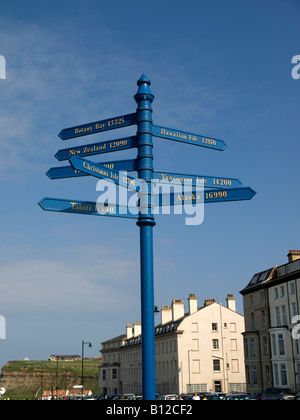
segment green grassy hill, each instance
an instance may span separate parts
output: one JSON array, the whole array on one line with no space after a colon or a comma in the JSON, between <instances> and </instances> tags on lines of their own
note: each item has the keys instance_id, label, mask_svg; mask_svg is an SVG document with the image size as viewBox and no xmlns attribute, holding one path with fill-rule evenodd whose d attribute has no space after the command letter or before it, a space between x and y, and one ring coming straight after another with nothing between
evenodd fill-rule
<instances>
[{"instance_id":1,"label":"green grassy hill","mask_svg":"<svg viewBox=\"0 0 300 420\"><path fill-rule=\"evenodd\" d=\"M51 390L52 387L57 387L60 389L72 389L74 385L81 385L82 366L81 361L68 362L64 361L13 361L2 367L2 376L0 380L0 387L4 387L6 391L2 398L25 399L33 399L41 396L41 390ZM101 364L101 360L84 360L84 389L90 389L94 394L98 394L98 368Z\"/></svg>"}]
</instances>

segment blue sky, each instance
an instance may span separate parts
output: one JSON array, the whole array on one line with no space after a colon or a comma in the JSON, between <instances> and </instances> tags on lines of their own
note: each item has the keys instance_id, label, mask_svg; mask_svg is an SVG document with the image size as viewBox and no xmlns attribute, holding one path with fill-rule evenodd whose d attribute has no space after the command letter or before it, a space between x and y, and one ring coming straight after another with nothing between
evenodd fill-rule
<instances>
[{"instance_id":1,"label":"blue sky","mask_svg":"<svg viewBox=\"0 0 300 420\"><path fill-rule=\"evenodd\" d=\"M51 181L45 174L51 166L60 166L54 157L58 149L135 134L135 128L131 127L66 142L60 141L58 134L63 128L135 112L136 82L144 72L152 82L154 123L221 139L227 143L227 150L220 152L154 138L155 170L238 178L258 192L252 201L206 205L204 223L199 226L185 226L185 215L157 215L154 232L155 286L155 305L169 305L172 299L187 299L190 292L196 294L200 304L208 297L224 303L228 292L237 297L238 309L242 313L242 299L239 292L248 282L254 273L287 262L288 249L299 249L299 103L300 81L292 78L292 57L300 54L300 5L298 0L209 0L154 0L150 2L82 0L0 0L0 54L6 58L6 80L0 80L0 186L1 190L0 223L0 314L6 317L7 339L0 341L0 365L17 358L46 359L52 354L81 353L81 339L93 342L92 355L97 357L102 341L124 332L126 323L140 319L139 252L139 233L134 221L42 212L37 204L44 196L88 200L97 200L96 179L85 178ZM136 150L104 155L105 160L135 158Z\"/></svg>"}]
</instances>

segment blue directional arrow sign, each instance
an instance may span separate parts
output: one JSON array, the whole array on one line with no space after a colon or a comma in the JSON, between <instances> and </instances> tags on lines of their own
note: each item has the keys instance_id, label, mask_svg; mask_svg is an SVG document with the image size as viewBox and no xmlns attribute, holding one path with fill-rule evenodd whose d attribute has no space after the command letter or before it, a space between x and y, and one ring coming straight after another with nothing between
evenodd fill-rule
<instances>
[{"instance_id":1,"label":"blue directional arrow sign","mask_svg":"<svg viewBox=\"0 0 300 420\"><path fill-rule=\"evenodd\" d=\"M151 197L152 199L152 204L156 206L173 205L195 204L198 203L216 203L223 202L236 201L251 200L255 196L256 192L252 188L248 187L242 187L244 188L239 188L219 190L208 190L204 189L203 191L192 192L181 194L183 193L175 193L155 195Z\"/></svg>"},{"instance_id":2,"label":"blue directional arrow sign","mask_svg":"<svg viewBox=\"0 0 300 420\"><path fill-rule=\"evenodd\" d=\"M66 178L79 177L88 176L88 174L79 171L74 169L70 164L69 166L55 167L50 168L46 174L50 179L62 179ZM104 162L100 162L98 163L108 169L112 169L116 171L124 171L131 172L137 170L137 163L136 159L131 160L112 161Z\"/></svg>"},{"instance_id":3,"label":"blue directional arrow sign","mask_svg":"<svg viewBox=\"0 0 300 420\"><path fill-rule=\"evenodd\" d=\"M227 146L223 140L221 140L201 135L173 129L153 125L153 136L171 140L203 147L210 148L217 150L223 151Z\"/></svg>"},{"instance_id":4,"label":"blue directional arrow sign","mask_svg":"<svg viewBox=\"0 0 300 420\"><path fill-rule=\"evenodd\" d=\"M129 149L137 147L137 139L135 135L130 137L123 138L101 142L70 148L62 149L57 152L55 156L57 160L61 161L68 160L74 156L87 156L107 153L117 151Z\"/></svg>"},{"instance_id":5,"label":"blue directional arrow sign","mask_svg":"<svg viewBox=\"0 0 300 420\"><path fill-rule=\"evenodd\" d=\"M195 187L205 187L216 188L220 189L227 188L240 187L242 184L238 179L234 178L219 177L215 177L203 175L193 175L176 173L166 172L160 172L156 171L153 175L153 179L159 179L160 182L170 183L174 185L178 184L183 185Z\"/></svg>"},{"instance_id":6,"label":"blue directional arrow sign","mask_svg":"<svg viewBox=\"0 0 300 420\"><path fill-rule=\"evenodd\" d=\"M92 134L99 133L115 129L133 125L137 124L137 116L136 112L131 114L125 115L112 118L104 120L97 121L85 124L64 129L59 133L59 137L63 140L66 140Z\"/></svg>"},{"instance_id":7,"label":"blue directional arrow sign","mask_svg":"<svg viewBox=\"0 0 300 420\"><path fill-rule=\"evenodd\" d=\"M82 158L74 156L76 157L71 158L70 162L74 169L83 172L101 179L116 183L117 185L125 187L132 190L136 191L137 183L136 179L125 174L126 173L119 172L109 169L104 166Z\"/></svg>"},{"instance_id":8,"label":"blue directional arrow sign","mask_svg":"<svg viewBox=\"0 0 300 420\"><path fill-rule=\"evenodd\" d=\"M97 202L77 200L73 200L50 198L44 198L38 203L41 208L45 211L59 212L77 214L100 216L122 217L123 218L138 219L138 209L134 207L120 206L116 204L110 204L106 205L102 204L98 204Z\"/></svg>"}]
</instances>

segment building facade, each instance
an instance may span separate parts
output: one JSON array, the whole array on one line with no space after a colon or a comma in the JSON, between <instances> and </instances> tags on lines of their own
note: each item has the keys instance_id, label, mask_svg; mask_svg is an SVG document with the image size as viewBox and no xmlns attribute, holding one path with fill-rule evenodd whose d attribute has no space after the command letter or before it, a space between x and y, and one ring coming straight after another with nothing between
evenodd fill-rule
<instances>
[{"instance_id":1,"label":"building facade","mask_svg":"<svg viewBox=\"0 0 300 420\"><path fill-rule=\"evenodd\" d=\"M296 392L300 392L300 343L299 338L295 330L300 319L299 315L300 293L300 251L290 251L288 255L289 260L287 264L270 268L253 276L249 284L239 293L243 294L245 322L244 344L245 352L245 363L247 387L248 392L262 392L269 387L289 388Z\"/></svg>"},{"instance_id":2,"label":"building facade","mask_svg":"<svg viewBox=\"0 0 300 420\"><path fill-rule=\"evenodd\" d=\"M245 378L243 341L244 323L244 317L236 312L235 300L233 295L227 295L227 307L218 303L213 299L206 299L203 306L199 308L196 296L190 295L188 301L188 310L186 314L183 300L173 300L171 306L162 306L161 311L161 323L155 327L156 390L159 394L197 392L214 392L245 391ZM125 394L130 393L141 394L142 388L141 323L127 324L126 334L102 343L102 349L103 363L99 370L99 393L116 394Z\"/></svg>"}]
</instances>

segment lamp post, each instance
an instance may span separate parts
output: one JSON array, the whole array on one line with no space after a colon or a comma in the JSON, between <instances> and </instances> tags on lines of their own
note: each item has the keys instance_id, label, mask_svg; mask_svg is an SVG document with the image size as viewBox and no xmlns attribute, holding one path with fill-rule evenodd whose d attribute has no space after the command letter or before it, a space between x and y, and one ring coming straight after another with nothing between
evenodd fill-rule
<instances>
[{"instance_id":1,"label":"lamp post","mask_svg":"<svg viewBox=\"0 0 300 420\"><path fill-rule=\"evenodd\" d=\"M85 342L83 339L82 342L82 373L81 377L82 376L81 380L82 390L82 398L83 400L84 390L84 346L87 345L88 345L90 349L92 346L93 345L89 342Z\"/></svg>"}]
</instances>

